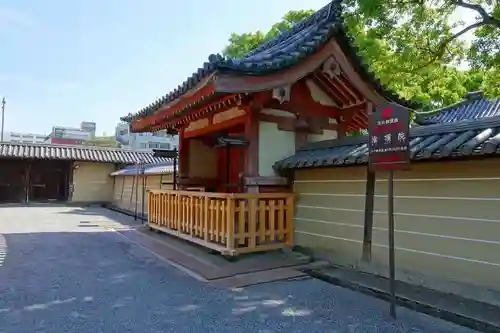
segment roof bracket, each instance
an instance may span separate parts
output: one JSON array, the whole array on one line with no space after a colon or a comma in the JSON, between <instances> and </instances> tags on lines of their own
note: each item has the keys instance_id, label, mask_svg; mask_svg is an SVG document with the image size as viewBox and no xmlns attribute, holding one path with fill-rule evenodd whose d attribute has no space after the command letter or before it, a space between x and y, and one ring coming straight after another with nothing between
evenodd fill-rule
<instances>
[{"instance_id":1,"label":"roof bracket","mask_svg":"<svg viewBox=\"0 0 500 333\"><path fill-rule=\"evenodd\" d=\"M278 100L280 104L284 103L285 102L289 102L290 100L291 85L287 85L272 90L272 98Z\"/></svg>"},{"instance_id":2,"label":"roof bracket","mask_svg":"<svg viewBox=\"0 0 500 333\"><path fill-rule=\"evenodd\" d=\"M323 64L322 69L321 71L331 79L333 79L341 74L341 69L339 64L334 57L329 57Z\"/></svg>"}]
</instances>

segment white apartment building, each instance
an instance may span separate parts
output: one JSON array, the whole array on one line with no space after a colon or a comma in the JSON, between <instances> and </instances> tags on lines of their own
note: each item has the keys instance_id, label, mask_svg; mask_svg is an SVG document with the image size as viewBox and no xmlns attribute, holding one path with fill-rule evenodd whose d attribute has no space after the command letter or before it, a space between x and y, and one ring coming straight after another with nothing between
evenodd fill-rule
<instances>
[{"instance_id":1,"label":"white apartment building","mask_svg":"<svg viewBox=\"0 0 500 333\"><path fill-rule=\"evenodd\" d=\"M4 132L3 139L4 142L21 143L44 143L49 135L43 134L30 133L12 132Z\"/></svg>"},{"instance_id":2,"label":"white apartment building","mask_svg":"<svg viewBox=\"0 0 500 333\"><path fill-rule=\"evenodd\" d=\"M130 133L129 123L120 123L116 126L115 135L116 140L122 144L122 148L134 150L168 149L178 148L178 137L168 135L165 131L161 131L150 133Z\"/></svg>"}]
</instances>

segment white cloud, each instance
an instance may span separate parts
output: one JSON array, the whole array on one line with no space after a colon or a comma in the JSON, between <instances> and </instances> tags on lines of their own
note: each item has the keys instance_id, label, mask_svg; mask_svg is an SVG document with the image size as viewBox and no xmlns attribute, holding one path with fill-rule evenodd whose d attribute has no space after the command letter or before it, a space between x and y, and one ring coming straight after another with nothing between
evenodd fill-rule
<instances>
[{"instance_id":1,"label":"white cloud","mask_svg":"<svg viewBox=\"0 0 500 333\"><path fill-rule=\"evenodd\" d=\"M55 79L43 79L34 77L18 75L4 75L0 74L0 87L7 91L12 90L18 92L22 91L27 93L35 91L36 92L41 92L50 94L53 93L67 93L71 91L74 91L80 87L79 83L75 82Z\"/></svg>"},{"instance_id":2,"label":"white cloud","mask_svg":"<svg viewBox=\"0 0 500 333\"><path fill-rule=\"evenodd\" d=\"M30 28L34 26L35 24L34 18L30 14L16 9L10 8L5 8L0 7L0 31L6 30L12 28L20 28L18 27Z\"/></svg>"}]
</instances>

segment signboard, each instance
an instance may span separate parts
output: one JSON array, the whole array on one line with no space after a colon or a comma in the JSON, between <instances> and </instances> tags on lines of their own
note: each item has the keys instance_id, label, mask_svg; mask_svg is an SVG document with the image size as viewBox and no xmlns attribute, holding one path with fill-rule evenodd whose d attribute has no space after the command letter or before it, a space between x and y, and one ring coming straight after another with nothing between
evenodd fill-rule
<instances>
[{"instance_id":1,"label":"signboard","mask_svg":"<svg viewBox=\"0 0 500 333\"><path fill-rule=\"evenodd\" d=\"M82 145L84 142L84 140L80 140L65 138L51 137L50 139L50 143L53 144L72 145Z\"/></svg>"},{"instance_id":2,"label":"signboard","mask_svg":"<svg viewBox=\"0 0 500 333\"><path fill-rule=\"evenodd\" d=\"M409 134L410 111L406 108L395 103L387 103L380 106L370 115L369 124L369 168L374 171L379 170L389 170L408 169L410 161Z\"/></svg>"},{"instance_id":3,"label":"signboard","mask_svg":"<svg viewBox=\"0 0 500 333\"><path fill-rule=\"evenodd\" d=\"M68 128L56 126L54 128L53 126L52 136L56 138L70 139L79 140L89 140L91 137L91 133L78 129Z\"/></svg>"}]
</instances>

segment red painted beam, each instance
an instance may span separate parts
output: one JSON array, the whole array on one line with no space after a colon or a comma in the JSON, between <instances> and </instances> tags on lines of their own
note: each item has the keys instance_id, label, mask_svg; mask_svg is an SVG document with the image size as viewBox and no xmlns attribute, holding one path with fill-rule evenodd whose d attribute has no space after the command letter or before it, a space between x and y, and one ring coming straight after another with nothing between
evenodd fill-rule
<instances>
[{"instance_id":1,"label":"red painted beam","mask_svg":"<svg viewBox=\"0 0 500 333\"><path fill-rule=\"evenodd\" d=\"M136 131L140 131L155 125L177 112L186 108L191 104L198 102L203 98L209 96L215 92L215 85L211 82L194 93L189 95L185 94L172 104L160 109L153 114L137 120L132 123L132 128Z\"/></svg>"},{"instance_id":2,"label":"red painted beam","mask_svg":"<svg viewBox=\"0 0 500 333\"><path fill-rule=\"evenodd\" d=\"M273 108L307 116L319 116L333 118L337 116L339 110L337 107L324 105L314 100L307 85L304 80L301 80L292 85L290 93L290 100L282 103L275 99L273 99L266 104L266 108Z\"/></svg>"}]
</instances>

